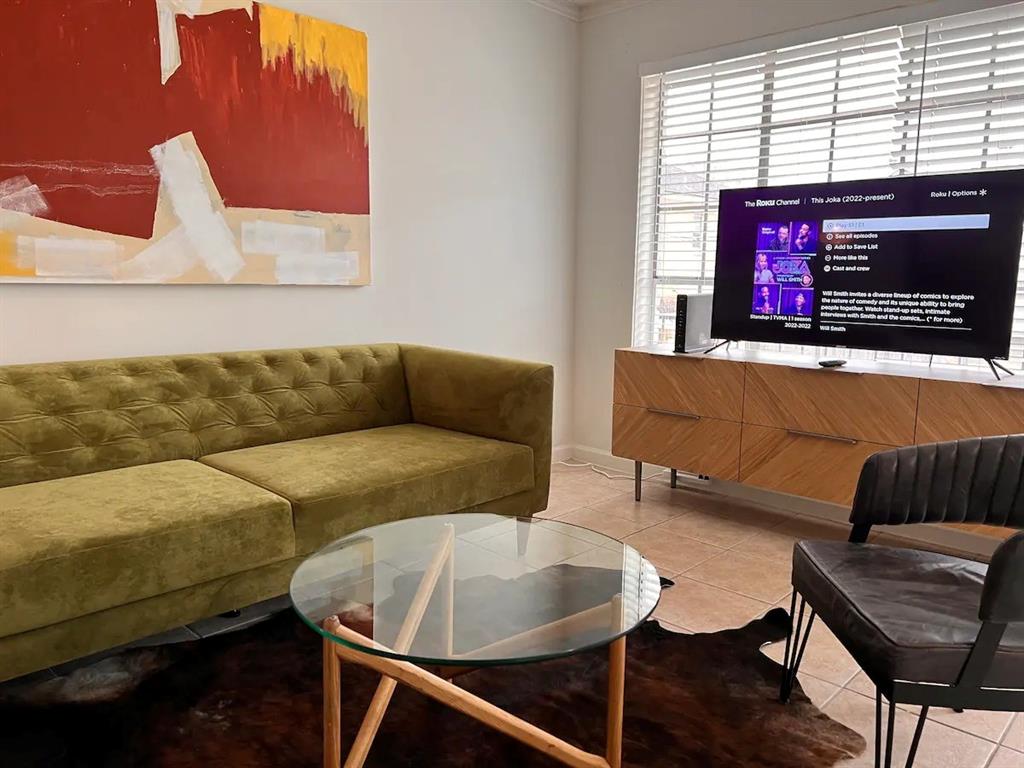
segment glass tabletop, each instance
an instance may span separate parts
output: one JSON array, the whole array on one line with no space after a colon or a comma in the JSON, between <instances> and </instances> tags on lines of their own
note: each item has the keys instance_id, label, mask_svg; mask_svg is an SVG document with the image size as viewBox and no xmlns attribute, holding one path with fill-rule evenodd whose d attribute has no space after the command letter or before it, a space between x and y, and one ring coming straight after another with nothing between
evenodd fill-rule
<instances>
[{"instance_id":1,"label":"glass tabletop","mask_svg":"<svg viewBox=\"0 0 1024 768\"><path fill-rule=\"evenodd\" d=\"M588 529L554 521L477 513L459 513L406 519L369 528L336 541L307 558L295 572L289 589L293 605L305 622L326 638L368 653L419 663L447 666L481 666L527 662L563 656L607 644L637 627L651 615L660 598L660 582L655 567L632 547Z\"/></svg>"}]
</instances>

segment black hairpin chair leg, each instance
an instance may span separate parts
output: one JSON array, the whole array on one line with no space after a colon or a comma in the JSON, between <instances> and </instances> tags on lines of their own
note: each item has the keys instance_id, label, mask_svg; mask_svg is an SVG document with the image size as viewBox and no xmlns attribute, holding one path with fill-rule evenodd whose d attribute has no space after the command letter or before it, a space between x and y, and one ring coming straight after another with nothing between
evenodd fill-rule
<instances>
[{"instance_id":1,"label":"black hairpin chair leg","mask_svg":"<svg viewBox=\"0 0 1024 768\"><path fill-rule=\"evenodd\" d=\"M790 612L791 627L786 643L783 662L784 669L782 681L780 687L780 702L784 703L788 701L794 685L816 614L812 608L808 613L808 619L805 630L803 624L806 602L800 595L799 611L797 614L797 594L794 589Z\"/></svg>"},{"instance_id":2,"label":"black hairpin chair leg","mask_svg":"<svg viewBox=\"0 0 1024 768\"><path fill-rule=\"evenodd\" d=\"M894 702L889 701L888 706L888 715L886 731L886 740L884 762L885 768L891 768L892 760L892 753L895 725L895 719L896 707ZM878 732L878 724L876 724L876 737ZM878 714L877 705L876 706L876 714ZM876 768L881 767L876 765Z\"/></svg>"},{"instance_id":3,"label":"black hairpin chair leg","mask_svg":"<svg viewBox=\"0 0 1024 768\"><path fill-rule=\"evenodd\" d=\"M881 750L882 728L882 696L881 689L876 687L875 712L874 764L875 768L881 768L882 753Z\"/></svg>"},{"instance_id":4,"label":"black hairpin chair leg","mask_svg":"<svg viewBox=\"0 0 1024 768\"><path fill-rule=\"evenodd\" d=\"M921 707L918 720L906 764L906 768L912 768L916 755L921 736L927 717L929 707L926 705Z\"/></svg>"},{"instance_id":5,"label":"black hairpin chair leg","mask_svg":"<svg viewBox=\"0 0 1024 768\"><path fill-rule=\"evenodd\" d=\"M891 768L893 761L893 745L895 725L896 703L892 701L888 701L888 707L884 755L882 749L882 709L883 695L881 689L876 687L875 726L875 768ZM905 764L905 768L912 768L914 763L929 709L927 705L921 707L913 737Z\"/></svg>"}]
</instances>

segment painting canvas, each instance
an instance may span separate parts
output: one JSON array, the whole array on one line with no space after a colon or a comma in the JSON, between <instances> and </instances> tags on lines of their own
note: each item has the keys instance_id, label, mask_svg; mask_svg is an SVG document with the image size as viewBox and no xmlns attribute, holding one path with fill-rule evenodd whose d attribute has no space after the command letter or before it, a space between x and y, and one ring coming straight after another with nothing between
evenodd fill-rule
<instances>
[{"instance_id":1,"label":"painting canvas","mask_svg":"<svg viewBox=\"0 0 1024 768\"><path fill-rule=\"evenodd\" d=\"M370 276L369 220L367 41L363 32L249 0L0 0L0 83L4 106L0 119L0 280L8 282L367 284Z\"/></svg>"}]
</instances>

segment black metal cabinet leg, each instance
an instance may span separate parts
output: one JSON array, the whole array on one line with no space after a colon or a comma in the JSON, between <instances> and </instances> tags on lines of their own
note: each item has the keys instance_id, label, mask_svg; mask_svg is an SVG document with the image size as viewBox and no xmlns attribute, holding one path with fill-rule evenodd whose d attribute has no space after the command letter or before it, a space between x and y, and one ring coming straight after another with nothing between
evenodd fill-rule
<instances>
[{"instance_id":1,"label":"black metal cabinet leg","mask_svg":"<svg viewBox=\"0 0 1024 768\"><path fill-rule=\"evenodd\" d=\"M635 461L635 499L638 503L641 499L642 477L643 465L641 461Z\"/></svg>"},{"instance_id":2,"label":"black metal cabinet leg","mask_svg":"<svg viewBox=\"0 0 1024 768\"><path fill-rule=\"evenodd\" d=\"M677 488L678 474L677 470L673 468L674 469L670 469L670 487L674 489Z\"/></svg>"}]
</instances>

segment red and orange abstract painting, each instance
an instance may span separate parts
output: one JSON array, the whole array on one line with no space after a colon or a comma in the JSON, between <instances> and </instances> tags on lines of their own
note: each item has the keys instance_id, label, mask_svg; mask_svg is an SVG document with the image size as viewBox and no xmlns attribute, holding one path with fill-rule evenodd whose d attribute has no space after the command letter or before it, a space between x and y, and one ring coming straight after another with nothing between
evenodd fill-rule
<instances>
[{"instance_id":1,"label":"red and orange abstract painting","mask_svg":"<svg viewBox=\"0 0 1024 768\"><path fill-rule=\"evenodd\" d=\"M367 45L365 33L251 0L0 0L0 85L4 107L0 122L0 280L10 282L368 284L370 275L369 216Z\"/></svg>"}]
</instances>

